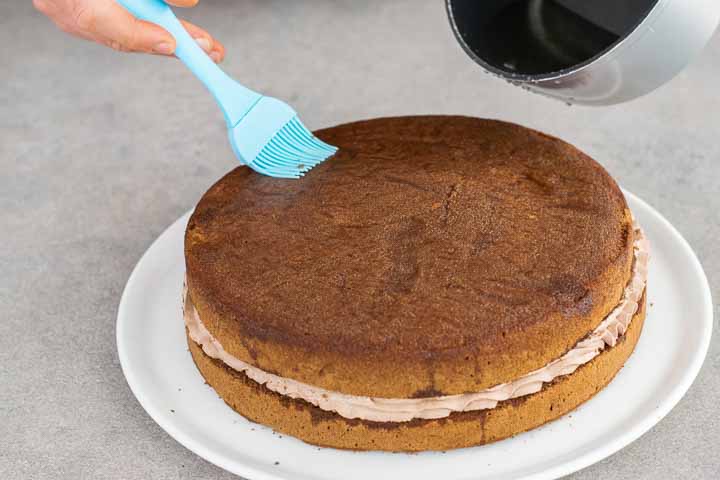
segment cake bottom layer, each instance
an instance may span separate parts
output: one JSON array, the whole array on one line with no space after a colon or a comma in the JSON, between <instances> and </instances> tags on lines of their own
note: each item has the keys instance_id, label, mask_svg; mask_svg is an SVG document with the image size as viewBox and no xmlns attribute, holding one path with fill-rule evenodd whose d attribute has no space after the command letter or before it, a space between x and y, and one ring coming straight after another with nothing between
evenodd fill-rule
<instances>
[{"instance_id":1,"label":"cake bottom layer","mask_svg":"<svg viewBox=\"0 0 720 480\"><path fill-rule=\"evenodd\" d=\"M194 362L207 382L230 407L248 419L315 445L356 450L412 451L447 450L491 443L540 426L565 414L592 397L612 380L632 353L641 333L646 313L646 294L644 293L638 310L625 333L614 347L607 348L591 361L581 366L572 374L560 377L548 384L539 392L499 403L494 409L455 413L446 418L434 420L416 420L398 423L347 419L334 413L322 410L302 400L296 400L271 391L221 362L211 358L188 336L188 343Z\"/></svg>"}]
</instances>

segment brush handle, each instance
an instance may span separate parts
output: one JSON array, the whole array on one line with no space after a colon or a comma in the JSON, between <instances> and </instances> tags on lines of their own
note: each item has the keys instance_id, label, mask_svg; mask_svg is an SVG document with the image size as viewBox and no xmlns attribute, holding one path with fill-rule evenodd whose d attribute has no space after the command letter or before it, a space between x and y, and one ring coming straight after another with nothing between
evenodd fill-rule
<instances>
[{"instance_id":1,"label":"brush handle","mask_svg":"<svg viewBox=\"0 0 720 480\"><path fill-rule=\"evenodd\" d=\"M241 85L230 77L216 65L189 34L182 25L168 5L161 0L118 0L123 6L140 19L154 23L162 27L170 33L176 40L176 48L175 55L198 77L213 95L223 111L228 128L234 127L262 96L255 92Z\"/></svg>"}]
</instances>

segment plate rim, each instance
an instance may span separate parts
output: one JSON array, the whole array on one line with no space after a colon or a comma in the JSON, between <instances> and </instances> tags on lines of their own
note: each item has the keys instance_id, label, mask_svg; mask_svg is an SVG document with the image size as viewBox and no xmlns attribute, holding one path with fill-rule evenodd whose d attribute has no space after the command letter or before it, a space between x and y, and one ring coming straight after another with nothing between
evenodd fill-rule
<instances>
[{"instance_id":1,"label":"plate rim","mask_svg":"<svg viewBox=\"0 0 720 480\"><path fill-rule=\"evenodd\" d=\"M702 317L701 348L696 350L689 365L681 379L677 382L652 415L646 415L640 422L596 448L568 461L522 477L525 480L549 480L573 473L599 462L622 449L646 433L663 419L679 402L689 389L697 377L706 358L711 343L714 313L712 295L708 279L696 254L689 243L677 229L656 209L639 197L627 190L621 189L627 199L637 203L659 221L667 232L681 245L683 255L689 260L688 264L702 285ZM222 469L250 480L287 480L286 476L267 472L217 453L179 428L171 421L165 420L153 406L140 386L134 372L128 366L128 350L125 346L124 328L129 295L143 265L156 245L163 241L173 226L189 217L194 209L190 209L164 229L145 250L135 265L124 286L117 311L116 324L116 346L122 372L131 391L144 410L167 434L190 451Z\"/></svg>"}]
</instances>

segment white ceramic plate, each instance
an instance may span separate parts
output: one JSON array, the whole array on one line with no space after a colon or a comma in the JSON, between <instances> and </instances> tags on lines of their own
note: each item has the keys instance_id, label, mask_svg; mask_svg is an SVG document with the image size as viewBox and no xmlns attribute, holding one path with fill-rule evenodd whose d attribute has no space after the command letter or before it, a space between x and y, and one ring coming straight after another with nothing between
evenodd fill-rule
<instances>
[{"instance_id":1,"label":"white ceramic plate","mask_svg":"<svg viewBox=\"0 0 720 480\"><path fill-rule=\"evenodd\" d=\"M183 235L189 213L175 222L148 249L129 278L118 311L117 340L120 362L130 387L149 415L177 441L212 463L249 479L335 480L400 478L429 479L550 479L571 473L605 458L635 440L664 417L688 389L699 370L708 349L712 326L712 303L708 283L696 256L681 235L658 213L635 196L626 193L632 210L648 235L652 249L649 283L649 314L635 353L610 385L577 410L541 428L491 445L439 453L406 454L349 452L315 447L249 422L227 407L197 372L186 345L180 298L184 272Z\"/></svg>"}]
</instances>

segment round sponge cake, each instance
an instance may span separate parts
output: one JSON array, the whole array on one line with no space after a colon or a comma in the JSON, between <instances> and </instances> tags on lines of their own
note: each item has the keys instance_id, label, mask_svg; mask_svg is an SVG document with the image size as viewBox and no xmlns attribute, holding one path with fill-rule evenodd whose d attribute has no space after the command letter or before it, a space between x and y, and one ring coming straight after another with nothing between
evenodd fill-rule
<instances>
[{"instance_id":1,"label":"round sponge cake","mask_svg":"<svg viewBox=\"0 0 720 480\"><path fill-rule=\"evenodd\" d=\"M618 186L602 167L580 151L558 139L509 123L462 117L427 116L379 119L347 124L316 132L321 139L340 148L338 153L296 182L260 176L245 168L237 168L216 183L202 198L188 224L185 242L188 296L210 335L232 356L265 372L342 394L395 399L426 398L480 391L517 379L558 359L589 335L620 302L632 273L635 232L628 207ZM541 392L500 403L495 409L454 414L444 420L416 420L394 425L343 418L297 399L281 396L206 355L191 339L191 351L203 375L231 406L248 417L315 443L348 448L403 450L443 449L495 440L544 423L585 401L614 376L631 352L642 328L643 305L619 343L569 375L545 385ZM471 436L469 419L483 417L485 424L508 414L502 428Z\"/></svg>"}]
</instances>

